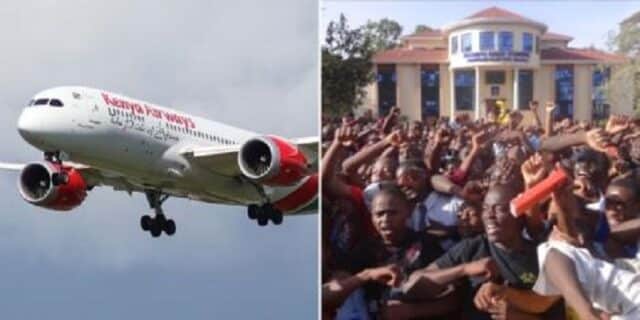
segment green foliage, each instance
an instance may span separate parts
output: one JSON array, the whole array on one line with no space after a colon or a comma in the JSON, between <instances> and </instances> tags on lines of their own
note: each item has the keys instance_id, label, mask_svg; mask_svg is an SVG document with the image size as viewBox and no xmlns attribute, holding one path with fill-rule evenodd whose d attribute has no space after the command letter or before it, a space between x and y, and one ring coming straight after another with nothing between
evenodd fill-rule
<instances>
[{"instance_id":1,"label":"green foliage","mask_svg":"<svg viewBox=\"0 0 640 320\"><path fill-rule=\"evenodd\" d=\"M376 52L395 47L403 29L397 22L387 19L383 19L377 22L368 21L366 25L356 28L352 28L348 25L346 17L342 13L338 21L332 21L328 24L325 41L322 47L322 108L324 114L335 115L347 113L361 104L366 94L364 89L374 78L372 68L371 59Z\"/></svg>"},{"instance_id":2,"label":"green foliage","mask_svg":"<svg viewBox=\"0 0 640 320\"><path fill-rule=\"evenodd\" d=\"M605 85L605 91L611 104L617 105L627 103L633 103L633 110L640 110L640 24L631 22L622 24L618 32L609 31L608 40L609 48L617 53L625 56L629 59L627 63L613 68L610 81Z\"/></svg>"},{"instance_id":3,"label":"green foliage","mask_svg":"<svg viewBox=\"0 0 640 320\"><path fill-rule=\"evenodd\" d=\"M384 18L379 21L368 21L367 23L363 28L364 35L369 41L370 46L369 50L375 52L390 49L398 45L399 43L399 38L402 33L402 27L395 21L385 18Z\"/></svg>"},{"instance_id":4,"label":"green foliage","mask_svg":"<svg viewBox=\"0 0 640 320\"><path fill-rule=\"evenodd\" d=\"M427 31L433 31L434 29L428 26L424 25L416 25L414 32L414 34L417 33Z\"/></svg>"}]
</instances>

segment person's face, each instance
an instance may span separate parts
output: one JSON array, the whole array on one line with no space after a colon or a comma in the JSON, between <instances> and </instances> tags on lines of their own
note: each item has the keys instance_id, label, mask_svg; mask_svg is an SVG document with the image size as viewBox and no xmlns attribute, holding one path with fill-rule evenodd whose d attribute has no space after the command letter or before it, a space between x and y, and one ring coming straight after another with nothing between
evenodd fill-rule
<instances>
[{"instance_id":1,"label":"person's face","mask_svg":"<svg viewBox=\"0 0 640 320\"><path fill-rule=\"evenodd\" d=\"M417 201L422 194L426 188L427 179L425 171L417 168L410 168L402 167L396 170L396 183L402 190L410 201Z\"/></svg>"},{"instance_id":2,"label":"person's face","mask_svg":"<svg viewBox=\"0 0 640 320\"><path fill-rule=\"evenodd\" d=\"M391 245L396 244L403 239L404 236L408 229L406 223L410 213L410 208L408 203L399 197L385 193L381 193L373 199L371 207L372 221L377 232L381 237L383 241L386 245Z\"/></svg>"},{"instance_id":3,"label":"person's face","mask_svg":"<svg viewBox=\"0 0 640 320\"><path fill-rule=\"evenodd\" d=\"M635 211L637 207L633 189L619 185L611 185L606 189L605 200L605 212L608 223L612 226L617 225L632 218L636 215Z\"/></svg>"},{"instance_id":4,"label":"person's face","mask_svg":"<svg viewBox=\"0 0 640 320\"><path fill-rule=\"evenodd\" d=\"M471 237L480 234L484 232L484 227L482 219L481 209L477 207L469 205L464 205L458 212L458 233L463 237Z\"/></svg>"},{"instance_id":5,"label":"person's face","mask_svg":"<svg viewBox=\"0 0 640 320\"><path fill-rule=\"evenodd\" d=\"M372 168L371 173L371 182L389 181L393 180L394 176L394 169L392 161L388 160L380 160L375 162Z\"/></svg>"},{"instance_id":6,"label":"person's face","mask_svg":"<svg viewBox=\"0 0 640 320\"><path fill-rule=\"evenodd\" d=\"M491 188L485 197L482 209L482 220L489 241L501 244L508 247L512 240L519 236L521 231L518 221L511 214L509 208L510 197L506 195L507 192L502 188Z\"/></svg>"}]
</instances>

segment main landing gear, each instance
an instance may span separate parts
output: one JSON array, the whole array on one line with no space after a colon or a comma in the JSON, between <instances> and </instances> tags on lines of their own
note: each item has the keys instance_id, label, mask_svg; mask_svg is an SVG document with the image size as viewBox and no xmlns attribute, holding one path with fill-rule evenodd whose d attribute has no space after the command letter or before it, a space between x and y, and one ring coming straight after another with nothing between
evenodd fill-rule
<instances>
[{"instance_id":1,"label":"main landing gear","mask_svg":"<svg viewBox=\"0 0 640 320\"><path fill-rule=\"evenodd\" d=\"M283 221L283 214L276 208L270 203L267 203L261 206L253 204L248 206L248 217L252 220L257 220L258 226L266 226L270 220L276 225L280 225Z\"/></svg>"},{"instance_id":2,"label":"main landing gear","mask_svg":"<svg viewBox=\"0 0 640 320\"><path fill-rule=\"evenodd\" d=\"M146 190L145 194L151 208L154 209L155 214L154 218L148 215L143 215L140 220L140 224L142 229L149 232L154 238L160 236L163 231L168 235L171 236L176 233L176 223L171 219L167 219L164 214L161 207L164 201L168 199L170 195L162 194L161 192L152 190Z\"/></svg>"}]
</instances>

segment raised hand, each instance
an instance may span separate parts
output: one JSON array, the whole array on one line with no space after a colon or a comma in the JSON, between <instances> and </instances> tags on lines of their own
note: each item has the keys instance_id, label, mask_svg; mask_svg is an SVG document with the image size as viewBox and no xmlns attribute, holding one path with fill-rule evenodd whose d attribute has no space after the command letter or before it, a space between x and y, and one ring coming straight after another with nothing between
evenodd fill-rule
<instances>
[{"instance_id":1,"label":"raised hand","mask_svg":"<svg viewBox=\"0 0 640 320\"><path fill-rule=\"evenodd\" d=\"M398 130L395 130L390 134L385 137L385 139L387 143L394 147L399 147L405 143L406 142L406 138L402 131L403 130L396 129Z\"/></svg>"},{"instance_id":2,"label":"raised hand","mask_svg":"<svg viewBox=\"0 0 640 320\"><path fill-rule=\"evenodd\" d=\"M547 175L549 171L545 168L545 164L543 158L539 153L535 153L521 165L521 173L522 173L526 188L530 188L536 184L544 179Z\"/></svg>"},{"instance_id":3,"label":"raised hand","mask_svg":"<svg viewBox=\"0 0 640 320\"><path fill-rule=\"evenodd\" d=\"M630 126L631 123L627 117L620 115L614 115L610 116L608 121L605 127L605 131L610 134L614 134L627 130Z\"/></svg>"},{"instance_id":4,"label":"raised hand","mask_svg":"<svg viewBox=\"0 0 640 320\"><path fill-rule=\"evenodd\" d=\"M610 144L608 136L604 130L600 128L596 128L591 130L586 133L586 142L588 146L597 151L607 153L607 148Z\"/></svg>"},{"instance_id":5,"label":"raised hand","mask_svg":"<svg viewBox=\"0 0 640 320\"><path fill-rule=\"evenodd\" d=\"M551 101L547 101L545 104L545 111L547 114L551 114L552 113L556 110L557 106L556 106L555 102Z\"/></svg>"},{"instance_id":6,"label":"raised hand","mask_svg":"<svg viewBox=\"0 0 640 320\"><path fill-rule=\"evenodd\" d=\"M351 126L343 124L342 126L335 131L334 136L334 143L338 143L344 147L348 147L352 146L355 142L357 138L356 130L354 130Z\"/></svg>"},{"instance_id":7,"label":"raised hand","mask_svg":"<svg viewBox=\"0 0 640 320\"><path fill-rule=\"evenodd\" d=\"M476 150L480 150L481 149L485 146L489 139L489 133L484 130L482 130L477 133L473 134L471 141L472 143L472 149Z\"/></svg>"}]
</instances>

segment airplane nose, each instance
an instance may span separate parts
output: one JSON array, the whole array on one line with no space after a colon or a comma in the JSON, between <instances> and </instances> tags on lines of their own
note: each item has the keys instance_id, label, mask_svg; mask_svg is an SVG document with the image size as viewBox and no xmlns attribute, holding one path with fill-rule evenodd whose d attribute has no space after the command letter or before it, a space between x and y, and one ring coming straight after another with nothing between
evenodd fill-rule
<instances>
[{"instance_id":1,"label":"airplane nose","mask_svg":"<svg viewBox=\"0 0 640 320\"><path fill-rule=\"evenodd\" d=\"M33 114L32 110L27 109L23 111L18 120L17 128L19 133L25 140L29 141L33 140L38 129L41 128L40 119Z\"/></svg>"}]
</instances>

